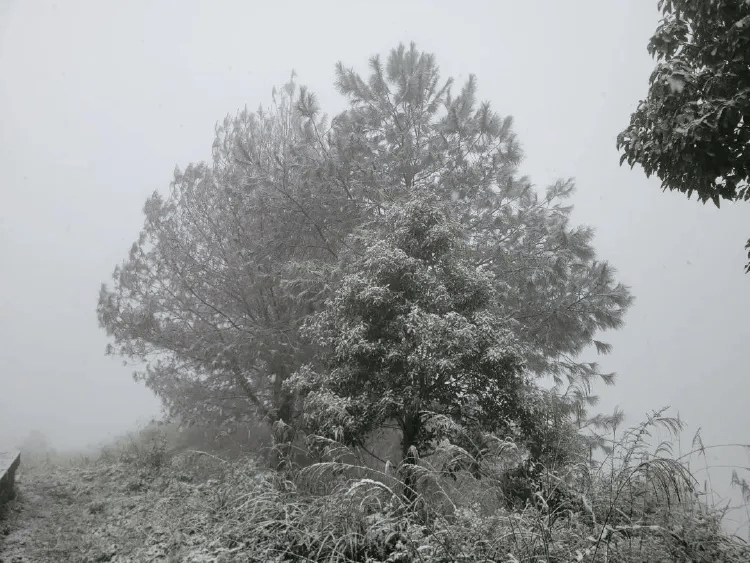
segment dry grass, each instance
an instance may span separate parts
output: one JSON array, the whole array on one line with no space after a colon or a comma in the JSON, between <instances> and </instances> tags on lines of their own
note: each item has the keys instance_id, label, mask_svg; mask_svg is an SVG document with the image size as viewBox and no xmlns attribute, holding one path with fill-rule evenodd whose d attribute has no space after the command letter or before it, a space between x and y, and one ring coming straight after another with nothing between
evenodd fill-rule
<instances>
[{"instance_id":1,"label":"dry grass","mask_svg":"<svg viewBox=\"0 0 750 563\"><path fill-rule=\"evenodd\" d=\"M507 469L518 466L524 452L505 442L479 463L481 479L467 472L447 473L443 468L448 458L467 454L454 448L416 467L419 496L408 504L401 493L403 468L373 463L372 459L330 443L321 462L301 467L289 461L284 472L271 472L258 457L227 457L179 444L171 427L151 428L104 450L99 458L41 459L19 471L19 494L6 523L0 553L2 560L46 561L177 562L337 561L388 562L406 561L601 562L696 561L733 563L750 561L748 547L721 532L720 513L700 503L687 467L649 439L657 428L679 431L676 421L658 414L613 440L610 455L594 464L585 463L534 473L526 489L512 488ZM523 504L514 503L510 491L530 491Z\"/></svg>"}]
</instances>

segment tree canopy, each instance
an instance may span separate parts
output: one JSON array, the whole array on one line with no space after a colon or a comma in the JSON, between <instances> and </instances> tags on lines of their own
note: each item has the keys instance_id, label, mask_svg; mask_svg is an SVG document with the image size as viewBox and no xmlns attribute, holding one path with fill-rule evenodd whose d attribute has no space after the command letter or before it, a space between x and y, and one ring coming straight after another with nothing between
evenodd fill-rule
<instances>
[{"instance_id":1,"label":"tree canopy","mask_svg":"<svg viewBox=\"0 0 750 563\"><path fill-rule=\"evenodd\" d=\"M658 63L649 80L650 85L647 98L640 102L627 127L617 138L617 147L622 153L620 163L640 164L648 176L655 174L662 180L662 189L677 190L690 197L694 192L702 203L711 201L719 207L721 200L750 200L750 40L750 3L743 0L660 0L659 7L664 16L649 43L648 50Z\"/></svg>"},{"instance_id":2,"label":"tree canopy","mask_svg":"<svg viewBox=\"0 0 750 563\"><path fill-rule=\"evenodd\" d=\"M395 420L401 432L404 457L413 446L423 455L442 436L436 420L490 432L530 423L524 393L527 386L523 351L513 333L515 322L502 314L490 274L474 267L461 225L451 220L449 210L433 196L417 193L413 199L386 212L389 233L368 233L359 240L365 250L345 267L348 272L323 310L307 319L303 331L320 349L316 364L306 365L288 382L304 399L304 416L307 428L348 444L363 445L368 434Z\"/></svg>"},{"instance_id":3,"label":"tree canopy","mask_svg":"<svg viewBox=\"0 0 750 563\"><path fill-rule=\"evenodd\" d=\"M593 403L589 385L599 375L611 384L613 375L601 373L596 363L579 359L587 349L607 353L609 346L594 339L600 331L619 327L632 300L628 288L615 280L613 267L596 257L591 228L570 225L572 180L560 180L541 194L517 171L522 155L509 118L497 115L487 103L477 103L477 80L472 75L456 96L452 95L452 80L441 81L434 55L419 52L414 45L392 49L385 63L373 56L366 79L339 63L336 86L349 102L348 109L327 122L311 92L291 82L277 92L270 110L244 111L217 127L212 163L192 165L177 173L168 196L154 195L146 202L144 229L126 261L115 270L112 287L102 286L98 308L99 320L113 340L112 352L147 364L138 374L162 399L171 412L188 418L258 416L293 422L297 417L295 393L283 382L323 351L318 338L303 339L299 331L310 315L325 311L326 301L346 290L355 275L346 264L362 240L352 234L388 232L389 222L415 194L427 194L439 209L450 208L450 222L461 227L460 263L491 289L494 321L512 332L512 344L522 351L527 378L552 376L558 384L574 386L559 402L582 414L583 405ZM394 252L403 243L391 238L388 247L371 243L372 252ZM427 322L434 313L425 302L414 322ZM371 261L357 261L373 280L378 267Z\"/></svg>"},{"instance_id":4,"label":"tree canopy","mask_svg":"<svg viewBox=\"0 0 750 563\"><path fill-rule=\"evenodd\" d=\"M299 324L314 304L300 301L282 285L285 269L294 263L334 253L329 244L318 236L316 220L320 213L303 187L304 168L299 165L309 148L302 118L293 105L296 89L292 83L275 95L271 111L243 112L217 126L213 166L201 163L176 171L167 199L155 192L144 205L145 223L141 235L133 245L128 259L113 272L114 288L101 288L98 306L99 319L114 341L109 351L146 364L144 370L135 373L162 399L169 413L190 420L220 420L251 415L289 420L293 399L283 393L281 385L305 351L300 348L296 332Z\"/></svg>"},{"instance_id":5,"label":"tree canopy","mask_svg":"<svg viewBox=\"0 0 750 563\"><path fill-rule=\"evenodd\" d=\"M597 375L595 366L572 361L587 347L594 345L593 336L600 330L618 328L632 299L626 287L615 282L613 269L605 262L597 260L592 243L593 231L585 226L570 227L569 217L572 207L565 204L575 189L572 180L559 180L540 196L528 179L517 174L522 152L512 130L512 118L498 116L487 102L477 103L477 80L472 74L457 96L451 96L451 79L441 83L434 56L418 52L415 46L394 48L384 66L378 57L372 57L367 80L339 63L337 70L339 90L350 100L350 109L333 120L337 139L346 140L349 150L339 150L340 167L347 171L351 183L365 188L369 200L392 200L421 186L456 206L458 220L468 229L474 264L492 273L507 316L519 322L518 336L530 351L529 366L535 373L551 375L560 380ZM604 353L608 348L600 342L598 349Z\"/></svg>"}]
</instances>

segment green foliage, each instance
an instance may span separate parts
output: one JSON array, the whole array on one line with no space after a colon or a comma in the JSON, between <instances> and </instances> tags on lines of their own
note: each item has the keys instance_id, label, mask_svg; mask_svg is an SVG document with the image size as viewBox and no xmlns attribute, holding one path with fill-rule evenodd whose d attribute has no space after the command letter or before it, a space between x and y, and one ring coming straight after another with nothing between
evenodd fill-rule
<instances>
[{"instance_id":1,"label":"green foliage","mask_svg":"<svg viewBox=\"0 0 750 563\"><path fill-rule=\"evenodd\" d=\"M511 323L499 314L491 276L477 270L467 258L467 245L460 226L449 219L449 212L433 197L418 195L414 200L396 207L383 218L390 231L384 238L371 234L362 236L363 253L346 266L347 274L324 310L310 318L303 329L321 351L318 365L307 366L290 379L289 384L304 397L304 419L308 430L353 445L363 445L368 434L395 420L401 431L404 457L415 446L420 456L431 451L437 441L467 428L493 432L508 431L516 424L531 425L529 413L523 407L527 382L523 375L523 350L514 340ZM430 423L437 417L447 417L456 427L451 431Z\"/></svg>"},{"instance_id":2,"label":"green foliage","mask_svg":"<svg viewBox=\"0 0 750 563\"><path fill-rule=\"evenodd\" d=\"M750 4L743 0L660 0L659 6L665 16L648 44L648 51L659 62L651 76L648 98L640 102L631 118L629 127L618 136L617 146L622 152L621 163L627 160L630 165L640 164L647 175L656 174L662 181L662 188L684 192L689 198L694 192L701 202L713 201L718 207L722 199L732 201L750 199L750 54Z\"/></svg>"}]
</instances>

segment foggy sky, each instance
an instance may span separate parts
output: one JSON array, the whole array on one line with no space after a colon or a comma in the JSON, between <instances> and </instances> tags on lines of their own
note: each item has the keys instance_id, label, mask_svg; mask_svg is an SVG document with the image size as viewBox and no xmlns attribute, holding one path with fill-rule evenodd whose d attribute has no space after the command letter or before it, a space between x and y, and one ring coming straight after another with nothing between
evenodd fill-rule
<instances>
[{"instance_id":1,"label":"foggy sky","mask_svg":"<svg viewBox=\"0 0 750 563\"><path fill-rule=\"evenodd\" d=\"M32 429L42 430L58 448L80 446L112 436L159 413L158 401L131 379L132 368L104 355L106 336L98 327L95 310L99 287L126 256L143 223L142 205L154 189L166 194L174 166L209 159L215 123L228 113L270 102L271 88L287 81L293 68L331 117L345 106L333 87L335 62L366 71L367 58L413 40L421 50L435 53L444 78L455 76L458 88L471 72L478 76L479 98L489 100L501 115L512 115L526 158L520 169L542 190L560 176L576 178L574 221L595 227L598 256L611 262L636 297L623 329L600 336L615 346L612 354L598 359L605 370L618 372L617 386L597 389L603 399L598 409L609 413L618 404L635 424L649 411L668 405L691 425L680 447L688 452L693 431L702 426L706 444L750 443L746 357L750 331L750 276L743 275L744 243L750 235L750 205L704 206L681 195L661 192L658 179L647 179L640 168L619 167L615 138L646 91L654 64L645 49L659 19L655 0L388 2L16 2L0 1L0 446L15 444ZM715 449L708 454L711 466L749 464L748 455L737 449ZM729 472L718 467L711 477L727 485Z\"/></svg>"}]
</instances>

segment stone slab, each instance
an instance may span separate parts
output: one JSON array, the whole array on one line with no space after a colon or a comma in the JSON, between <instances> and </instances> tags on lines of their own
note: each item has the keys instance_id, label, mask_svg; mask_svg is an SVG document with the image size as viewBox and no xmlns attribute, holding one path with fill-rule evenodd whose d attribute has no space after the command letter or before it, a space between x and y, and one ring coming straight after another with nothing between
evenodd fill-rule
<instances>
[{"instance_id":1,"label":"stone slab","mask_svg":"<svg viewBox=\"0 0 750 563\"><path fill-rule=\"evenodd\" d=\"M9 500L15 497L14 485L15 479L15 472L20 463L20 451L6 451L0 453L0 509Z\"/></svg>"}]
</instances>

